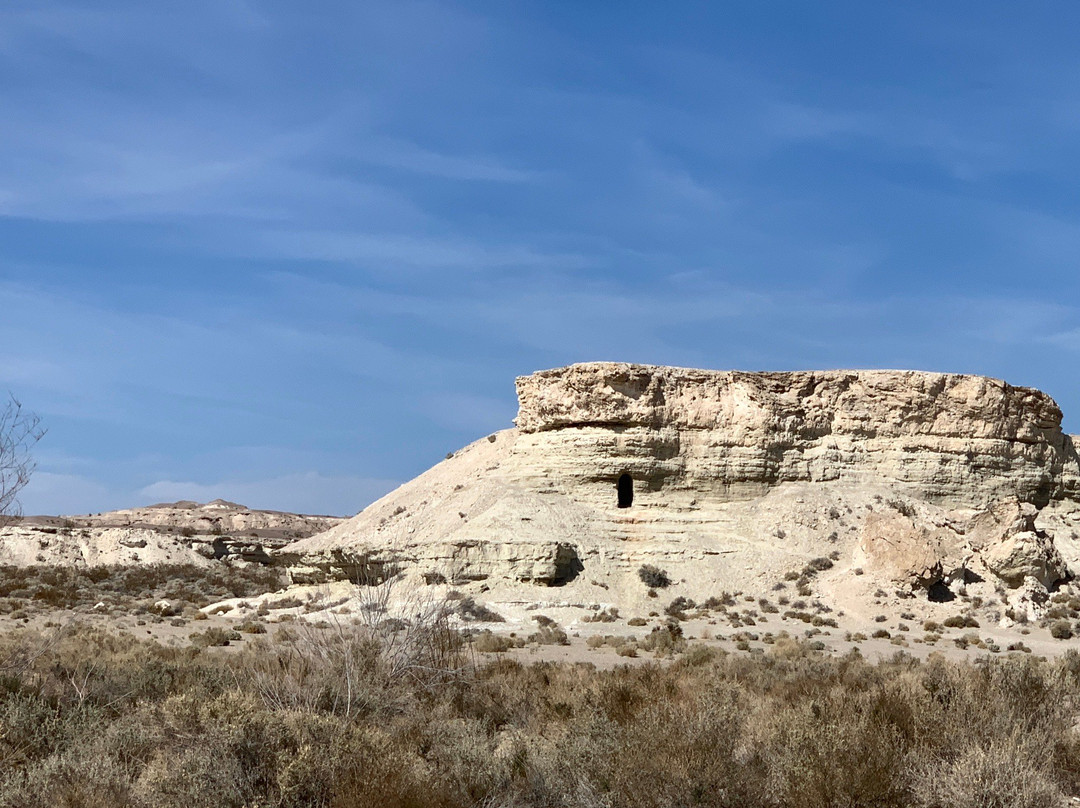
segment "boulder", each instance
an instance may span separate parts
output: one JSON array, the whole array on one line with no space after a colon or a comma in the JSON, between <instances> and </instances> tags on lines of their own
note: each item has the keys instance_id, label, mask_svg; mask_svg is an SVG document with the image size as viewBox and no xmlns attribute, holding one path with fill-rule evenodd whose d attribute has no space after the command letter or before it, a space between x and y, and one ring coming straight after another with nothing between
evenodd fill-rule
<instances>
[{"instance_id":1,"label":"boulder","mask_svg":"<svg viewBox=\"0 0 1080 808\"><path fill-rule=\"evenodd\" d=\"M919 523L913 517L894 511L871 514L865 519L860 540L860 548L871 570L881 573L899 585L911 588L927 589L945 579L947 559L957 556L955 535L945 528Z\"/></svg>"},{"instance_id":2,"label":"boulder","mask_svg":"<svg viewBox=\"0 0 1080 808\"><path fill-rule=\"evenodd\" d=\"M1046 589L1068 576L1068 570L1050 535L1036 528L1035 523L1038 511L1032 504L1014 500L1005 500L974 517L967 531L968 542L986 568L1012 588L1020 587L1029 577Z\"/></svg>"}]
</instances>

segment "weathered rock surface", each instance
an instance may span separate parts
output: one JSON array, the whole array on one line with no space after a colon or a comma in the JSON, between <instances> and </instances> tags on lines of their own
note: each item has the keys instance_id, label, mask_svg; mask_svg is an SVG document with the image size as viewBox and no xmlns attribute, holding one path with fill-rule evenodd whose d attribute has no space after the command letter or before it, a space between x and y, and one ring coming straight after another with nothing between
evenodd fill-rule
<instances>
[{"instance_id":1,"label":"weathered rock surface","mask_svg":"<svg viewBox=\"0 0 1080 808\"><path fill-rule=\"evenodd\" d=\"M916 506L897 503L901 511L890 510L872 515L863 521L860 549L870 567L881 572L894 582L916 588L926 588L947 580L964 581L967 576L994 576L1011 588L1021 587L1030 577L1046 588L1067 577L1068 569L1051 536L1034 525L1039 511L1032 505L1014 500L1004 500L964 521L959 514L923 504Z\"/></svg>"},{"instance_id":2,"label":"weathered rock surface","mask_svg":"<svg viewBox=\"0 0 1080 808\"><path fill-rule=\"evenodd\" d=\"M860 541L860 550L866 556L868 568L881 573L897 584L926 589L944 580L947 566L961 555L958 534L948 526L934 524L910 514L893 511L870 514L863 523Z\"/></svg>"},{"instance_id":3,"label":"weathered rock surface","mask_svg":"<svg viewBox=\"0 0 1080 808\"><path fill-rule=\"evenodd\" d=\"M203 505L189 500L66 518L33 517L24 520L23 524L60 524L73 522L75 526L93 528L116 527L160 529L217 535L228 534L249 536L259 538L302 538L328 529L344 521L343 517L306 515L275 511L251 509L233 502L218 499Z\"/></svg>"},{"instance_id":4,"label":"weathered rock surface","mask_svg":"<svg viewBox=\"0 0 1080 808\"><path fill-rule=\"evenodd\" d=\"M1061 411L1045 393L978 376L907 371L817 371L770 373L727 372L593 362L542 372L517 379L520 411L515 423L523 434L518 451L526 447L539 461L540 471L590 495L589 487L627 472L658 495L684 489L726 500L758 496L777 483L805 481L879 481L931 501L965 507L987 505L1007 496L1042 505L1062 494L1076 476L1077 458L1070 439L1061 430Z\"/></svg>"},{"instance_id":5,"label":"weathered rock surface","mask_svg":"<svg viewBox=\"0 0 1080 808\"><path fill-rule=\"evenodd\" d=\"M642 563L659 565L672 575L677 593L706 597L721 589L764 592L811 559L831 554L836 568L813 579L819 593L869 592L883 580L911 589L987 574L1011 587L1034 579L1046 587L1069 573L1050 532L1035 529L1031 516L1050 502L1063 520L1076 508L1077 457L1054 400L1041 392L982 377L909 371L723 372L609 363L592 363L536 373L516 380L520 406L516 427L477 441L335 528L285 547L280 557L306 576L341 575L358 559L429 581L451 581L504 598L521 597L523 583L567 586L579 600L591 594L618 603L645 603L646 588L636 574ZM619 507L620 478L633 495L631 507ZM866 565L866 580L852 576L852 569Z\"/></svg>"},{"instance_id":6,"label":"weathered rock surface","mask_svg":"<svg viewBox=\"0 0 1080 808\"><path fill-rule=\"evenodd\" d=\"M270 563L266 548L280 546L291 540L323 531L345 520L339 517L309 516L282 512L253 510L238 504L217 500L204 505L192 502L169 503L147 507L71 517L29 517L0 530L0 565L75 564L90 566L155 563L204 565L223 558L262 563Z\"/></svg>"},{"instance_id":7,"label":"weathered rock surface","mask_svg":"<svg viewBox=\"0 0 1080 808\"><path fill-rule=\"evenodd\" d=\"M1028 577L1033 578L1046 588L1067 576L1068 569L1050 534L1036 528L1035 521L1039 511L1029 503L1004 501L976 516L968 531L968 543L988 570L1012 587L1021 586Z\"/></svg>"}]
</instances>

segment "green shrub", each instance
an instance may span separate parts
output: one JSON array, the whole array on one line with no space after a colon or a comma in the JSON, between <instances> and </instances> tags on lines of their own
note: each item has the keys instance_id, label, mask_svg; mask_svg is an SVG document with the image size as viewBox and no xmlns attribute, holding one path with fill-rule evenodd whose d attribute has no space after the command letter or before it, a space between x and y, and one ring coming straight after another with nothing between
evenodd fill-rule
<instances>
[{"instance_id":1,"label":"green shrub","mask_svg":"<svg viewBox=\"0 0 1080 808\"><path fill-rule=\"evenodd\" d=\"M662 569L653 565L646 564L641 566L638 571L638 575L641 581L651 589L661 589L667 587L672 583L667 573Z\"/></svg>"},{"instance_id":2,"label":"green shrub","mask_svg":"<svg viewBox=\"0 0 1080 808\"><path fill-rule=\"evenodd\" d=\"M1063 640L1071 639L1073 635L1072 627L1068 620L1057 620L1050 624L1049 629L1051 636L1056 639Z\"/></svg>"}]
</instances>

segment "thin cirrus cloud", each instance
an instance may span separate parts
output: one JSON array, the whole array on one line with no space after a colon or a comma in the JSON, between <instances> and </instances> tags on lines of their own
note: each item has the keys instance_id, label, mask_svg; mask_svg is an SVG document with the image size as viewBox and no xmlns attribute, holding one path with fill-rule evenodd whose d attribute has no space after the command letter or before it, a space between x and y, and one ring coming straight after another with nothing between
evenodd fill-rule
<instances>
[{"instance_id":1,"label":"thin cirrus cloud","mask_svg":"<svg viewBox=\"0 0 1080 808\"><path fill-rule=\"evenodd\" d=\"M671 9L493 5L484 9L455 2L328 2L317 15L270 0L195 0L175 9L127 0L20 0L0 10L0 150L12 157L0 163L0 382L50 422L26 504L46 510L83 511L160 499L225 497L267 506L347 513L471 439L506 426L514 411L513 376L543 367L596 359L761 369L900 366L985 373L1044 388L1079 413L1080 396L1061 369L1074 363L1080 317L1074 259L1080 240L1073 46L1066 33L1080 12L1032 9L1012 25L989 13L974 29L968 14L938 3L897 9L879 4Z\"/></svg>"}]
</instances>

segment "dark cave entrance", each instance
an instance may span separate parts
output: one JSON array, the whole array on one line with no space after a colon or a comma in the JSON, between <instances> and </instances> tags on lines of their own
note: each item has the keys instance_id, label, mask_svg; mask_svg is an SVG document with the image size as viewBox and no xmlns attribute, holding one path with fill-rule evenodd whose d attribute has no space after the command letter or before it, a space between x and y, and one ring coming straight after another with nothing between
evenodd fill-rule
<instances>
[{"instance_id":1,"label":"dark cave entrance","mask_svg":"<svg viewBox=\"0 0 1080 808\"><path fill-rule=\"evenodd\" d=\"M633 502L633 481L631 477L628 473L624 473L618 478L617 486L618 508L630 508Z\"/></svg>"}]
</instances>

